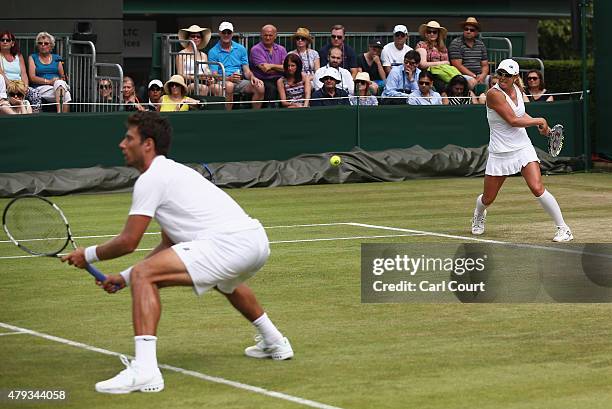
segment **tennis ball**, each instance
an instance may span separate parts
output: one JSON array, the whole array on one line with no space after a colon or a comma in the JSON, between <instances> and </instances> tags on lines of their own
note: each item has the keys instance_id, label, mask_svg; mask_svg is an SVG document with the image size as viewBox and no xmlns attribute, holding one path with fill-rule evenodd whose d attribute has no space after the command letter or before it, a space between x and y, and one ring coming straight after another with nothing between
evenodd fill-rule
<instances>
[{"instance_id":1,"label":"tennis ball","mask_svg":"<svg viewBox=\"0 0 612 409\"><path fill-rule=\"evenodd\" d=\"M341 160L340 156L336 155L333 155L330 159L330 164L333 166L338 166L341 164Z\"/></svg>"}]
</instances>

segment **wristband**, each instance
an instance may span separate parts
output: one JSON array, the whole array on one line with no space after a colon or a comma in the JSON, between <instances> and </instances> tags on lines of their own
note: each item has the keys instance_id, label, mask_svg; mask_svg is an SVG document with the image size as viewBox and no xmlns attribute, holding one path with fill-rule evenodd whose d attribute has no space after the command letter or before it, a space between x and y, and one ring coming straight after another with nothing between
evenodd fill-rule
<instances>
[{"instance_id":1,"label":"wristband","mask_svg":"<svg viewBox=\"0 0 612 409\"><path fill-rule=\"evenodd\" d=\"M131 271L133 267L132 266L127 269L119 273L123 278L125 280L126 286L129 286L130 282L130 279Z\"/></svg>"},{"instance_id":2,"label":"wristband","mask_svg":"<svg viewBox=\"0 0 612 409\"><path fill-rule=\"evenodd\" d=\"M90 246L86 248L85 249L84 254L86 262L89 264L99 261L96 250L97 249L97 245L93 245L95 246Z\"/></svg>"}]
</instances>

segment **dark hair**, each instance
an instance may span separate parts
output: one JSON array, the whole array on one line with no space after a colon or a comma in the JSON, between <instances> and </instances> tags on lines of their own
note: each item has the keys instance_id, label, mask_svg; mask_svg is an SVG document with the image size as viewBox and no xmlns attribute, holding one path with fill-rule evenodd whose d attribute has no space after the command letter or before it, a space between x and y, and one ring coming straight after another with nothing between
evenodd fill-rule
<instances>
[{"instance_id":1,"label":"dark hair","mask_svg":"<svg viewBox=\"0 0 612 409\"><path fill-rule=\"evenodd\" d=\"M127 120L127 127L136 126L143 143L145 139L149 138L153 139L155 146L155 152L159 155L167 155L170 147L172 136L172 128L168 119L160 116L157 112L147 111L143 112L138 112L130 115Z\"/></svg>"},{"instance_id":2,"label":"dark hair","mask_svg":"<svg viewBox=\"0 0 612 409\"><path fill-rule=\"evenodd\" d=\"M536 73L540 81L539 82L539 90L541 91L545 89L545 85L543 76L541 72L542 71L540 71L536 69L532 69L527 72L525 79L532 73ZM528 86L528 82L526 80L527 84Z\"/></svg>"},{"instance_id":3,"label":"dark hair","mask_svg":"<svg viewBox=\"0 0 612 409\"><path fill-rule=\"evenodd\" d=\"M419 53L415 50L411 50L407 52L406 52L404 56L404 62L407 60L413 60L417 63L415 64L419 64L421 60L421 57Z\"/></svg>"},{"instance_id":4,"label":"dark hair","mask_svg":"<svg viewBox=\"0 0 612 409\"><path fill-rule=\"evenodd\" d=\"M450 81L446 88L446 94L449 96L457 96L452 93L452 90L455 85L462 85L464 88L463 94L458 96L462 96L464 97L469 96L469 91L468 84L467 80L462 76L464 75L455 75Z\"/></svg>"},{"instance_id":5,"label":"dark hair","mask_svg":"<svg viewBox=\"0 0 612 409\"><path fill-rule=\"evenodd\" d=\"M428 78L433 84L434 79L433 74L432 74L428 71L422 70L419 75L419 80L426 78Z\"/></svg>"},{"instance_id":6,"label":"dark hair","mask_svg":"<svg viewBox=\"0 0 612 409\"><path fill-rule=\"evenodd\" d=\"M338 30L342 30L343 34L345 34L345 27L343 25L339 24L334 24L336 25L332 26L330 31Z\"/></svg>"},{"instance_id":7,"label":"dark hair","mask_svg":"<svg viewBox=\"0 0 612 409\"><path fill-rule=\"evenodd\" d=\"M297 55L293 53L289 53L285 58L283 62L284 72L284 77L288 79L288 66L290 61L296 64L296 71L294 75L294 79L298 83L302 81L302 72L303 64L301 58Z\"/></svg>"},{"instance_id":8,"label":"dark hair","mask_svg":"<svg viewBox=\"0 0 612 409\"><path fill-rule=\"evenodd\" d=\"M12 56L17 56L15 55L20 54L20 50L14 34L7 30L0 32L0 38L5 37L3 36L8 36L14 43L10 50L10 52Z\"/></svg>"}]
</instances>

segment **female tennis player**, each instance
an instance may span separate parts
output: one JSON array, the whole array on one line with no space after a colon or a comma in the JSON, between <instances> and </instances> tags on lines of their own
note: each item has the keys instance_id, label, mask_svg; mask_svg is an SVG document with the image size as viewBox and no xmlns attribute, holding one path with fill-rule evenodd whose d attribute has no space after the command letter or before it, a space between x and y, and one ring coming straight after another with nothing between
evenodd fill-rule
<instances>
[{"instance_id":1,"label":"female tennis player","mask_svg":"<svg viewBox=\"0 0 612 409\"><path fill-rule=\"evenodd\" d=\"M477 197L472 223L472 235L482 235L485 229L486 208L493 203L507 176L515 174L520 171L528 186L542 206L555 222L557 229L553 242L567 242L573 239L572 232L565 222L556 199L543 187L538 157L525 129L526 127L537 126L541 135L547 136L549 129L547 122L544 118L533 118L525 112L521 85L519 77L519 64L511 59L505 59L498 65L496 73L500 81L488 91L486 97L487 117L490 129L489 154L486 167L483 193Z\"/></svg>"}]
</instances>

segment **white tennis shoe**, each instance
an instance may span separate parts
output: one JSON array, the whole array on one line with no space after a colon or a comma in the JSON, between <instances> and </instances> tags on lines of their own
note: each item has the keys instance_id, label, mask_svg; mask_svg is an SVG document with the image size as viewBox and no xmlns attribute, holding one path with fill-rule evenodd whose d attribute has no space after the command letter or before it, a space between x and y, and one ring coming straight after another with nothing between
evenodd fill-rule
<instances>
[{"instance_id":1,"label":"white tennis shoe","mask_svg":"<svg viewBox=\"0 0 612 409\"><path fill-rule=\"evenodd\" d=\"M107 380L96 383L95 388L97 392L113 394L127 394L135 391L148 392L161 392L164 388L164 383L162 375L158 368L153 371L144 371L135 364L135 361L130 362L126 356L121 355L120 359L127 368L114 377Z\"/></svg>"},{"instance_id":2,"label":"white tennis shoe","mask_svg":"<svg viewBox=\"0 0 612 409\"><path fill-rule=\"evenodd\" d=\"M558 242L568 242L572 240L574 238L572 233L568 226L557 226L557 231L553 239L553 241Z\"/></svg>"},{"instance_id":3,"label":"white tennis shoe","mask_svg":"<svg viewBox=\"0 0 612 409\"><path fill-rule=\"evenodd\" d=\"M273 345L267 345L264 341L262 336L258 334L255 337L256 345L248 347L244 351L246 356L259 359L268 358L275 360L285 360L290 359L295 355L289 341L286 337L283 338Z\"/></svg>"},{"instance_id":4,"label":"white tennis shoe","mask_svg":"<svg viewBox=\"0 0 612 409\"><path fill-rule=\"evenodd\" d=\"M471 230L473 235L481 235L484 233L485 229L485 225L487 210L485 209L482 214L478 214L478 212L475 208L472 223L472 228Z\"/></svg>"}]
</instances>

